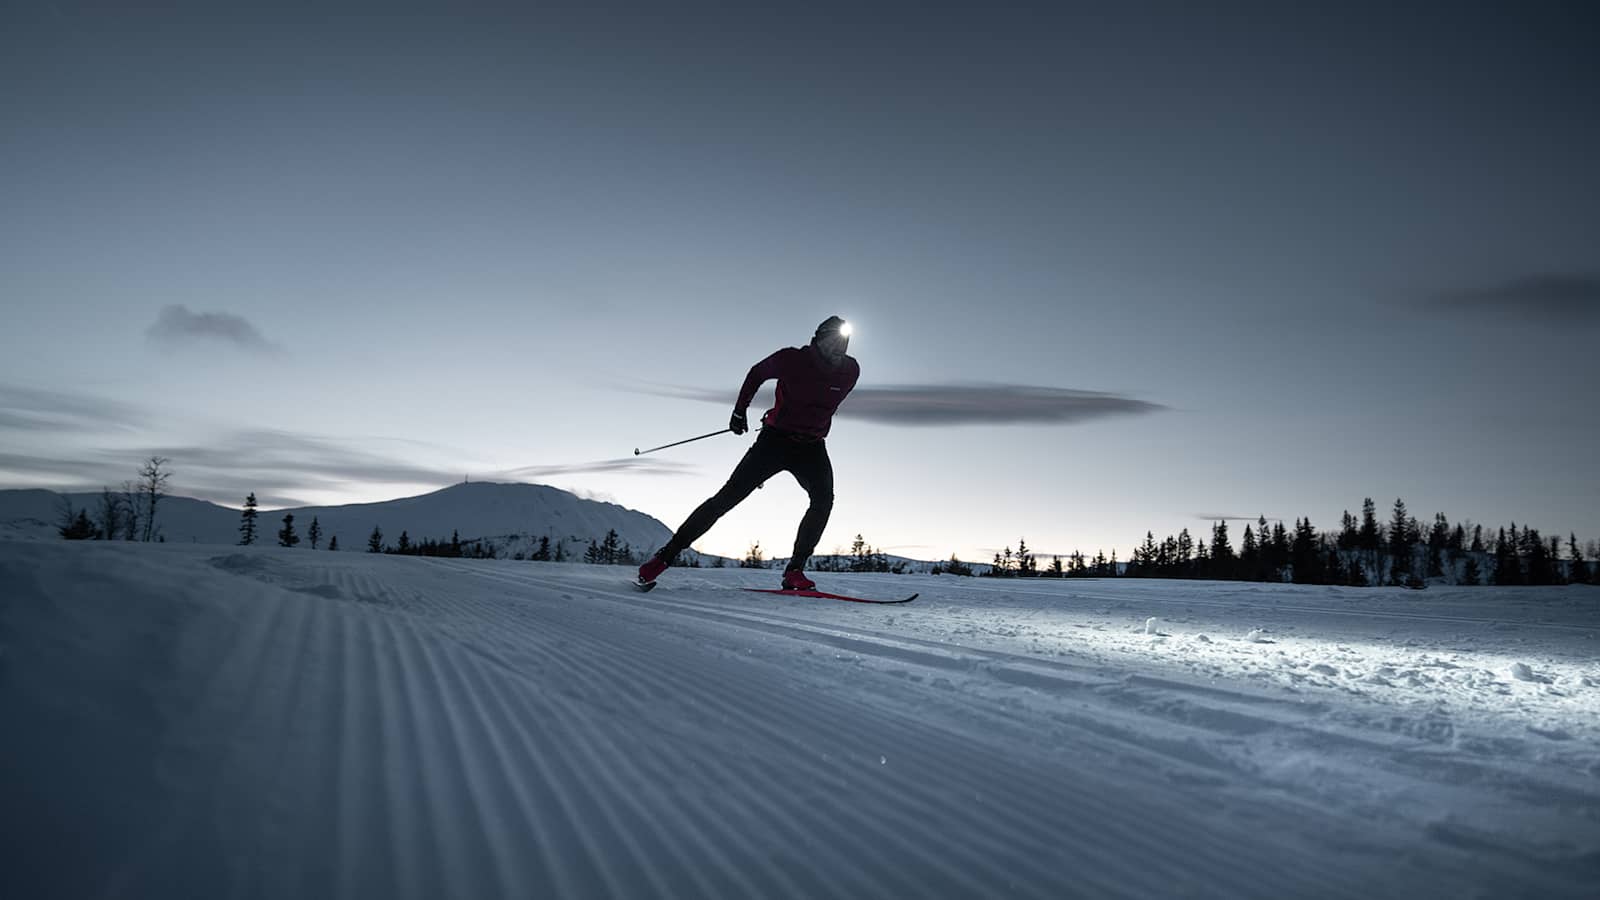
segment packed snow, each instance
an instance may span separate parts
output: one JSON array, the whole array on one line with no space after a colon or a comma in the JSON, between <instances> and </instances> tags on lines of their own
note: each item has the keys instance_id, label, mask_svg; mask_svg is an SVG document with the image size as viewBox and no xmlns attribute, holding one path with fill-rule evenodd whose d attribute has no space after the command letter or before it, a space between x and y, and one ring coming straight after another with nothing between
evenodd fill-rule
<instances>
[{"instance_id":1,"label":"packed snow","mask_svg":"<svg viewBox=\"0 0 1600 900\"><path fill-rule=\"evenodd\" d=\"M1367 589L1149 580L1015 580L820 573L819 588L887 599L921 592L911 605L873 606L738 591L777 585L776 571L673 568L651 594L631 590L626 568L238 547L0 541L0 836L7 850L7 897L1062 896L1337 897L1491 896L1594 897L1600 875L1600 588Z\"/></svg>"}]
</instances>

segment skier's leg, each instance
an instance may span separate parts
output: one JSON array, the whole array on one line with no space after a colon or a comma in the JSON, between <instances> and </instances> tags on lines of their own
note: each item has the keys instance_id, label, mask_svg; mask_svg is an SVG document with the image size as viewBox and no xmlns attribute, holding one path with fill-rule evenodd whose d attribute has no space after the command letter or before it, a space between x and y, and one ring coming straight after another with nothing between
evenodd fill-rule
<instances>
[{"instance_id":1,"label":"skier's leg","mask_svg":"<svg viewBox=\"0 0 1600 900\"><path fill-rule=\"evenodd\" d=\"M742 501L760 485L784 468L786 462L780 442L782 438L762 432L720 490L693 511L656 556L670 564L682 550L687 548L713 526L717 520Z\"/></svg>"},{"instance_id":2,"label":"skier's leg","mask_svg":"<svg viewBox=\"0 0 1600 900\"><path fill-rule=\"evenodd\" d=\"M829 519L834 499L833 470L824 443L820 441L805 447L803 452L796 454L796 458L790 469L796 479L807 493L810 503L800 523L790 562L786 568L795 571L802 570L813 553Z\"/></svg>"}]
</instances>

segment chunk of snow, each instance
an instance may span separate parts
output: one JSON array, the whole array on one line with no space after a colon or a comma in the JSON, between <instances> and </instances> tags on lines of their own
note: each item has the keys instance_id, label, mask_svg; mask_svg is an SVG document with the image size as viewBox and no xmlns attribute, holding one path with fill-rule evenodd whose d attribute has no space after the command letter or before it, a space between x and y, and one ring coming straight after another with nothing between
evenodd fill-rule
<instances>
[{"instance_id":1,"label":"chunk of snow","mask_svg":"<svg viewBox=\"0 0 1600 900\"><path fill-rule=\"evenodd\" d=\"M1511 675L1515 680L1534 683L1551 683L1552 679L1534 672L1527 664L1519 662L1512 665L1511 670Z\"/></svg>"}]
</instances>

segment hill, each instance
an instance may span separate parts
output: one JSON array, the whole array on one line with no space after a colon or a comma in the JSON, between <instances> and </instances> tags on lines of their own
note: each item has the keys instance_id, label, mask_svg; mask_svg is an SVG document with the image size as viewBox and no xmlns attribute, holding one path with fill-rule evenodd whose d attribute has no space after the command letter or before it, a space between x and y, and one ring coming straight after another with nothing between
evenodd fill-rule
<instances>
[{"instance_id":1,"label":"hill","mask_svg":"<svg viewBox=\"0 0 1600 900\"><path fill-rule=\"evenodd\" d=\"M375 503L281 509L259 514L257 543L274 544L285 514L292 514L302 541L314 517L319 522L325 541L337 535L341 551L364 550L374 527L381 529L386 543L394 544L404 530L413 542L429 539L448 541L458 531L462 540L494 548L497 557L530 552L541 536L551 538L552 550L559 542L568 555L580 555L592 540L602 539L610 529L637 553L651 551L669 539L672 530L650 515L611 503L589 500L544 484L461 483L428 494ZM94 515L100 501L99 493L58 493L46 490L0 490L0 539L55 539L63 500ZM237 544L241 510L173 495L160 501L156 522L167 543Z\"/></svg>"}]
</instances>

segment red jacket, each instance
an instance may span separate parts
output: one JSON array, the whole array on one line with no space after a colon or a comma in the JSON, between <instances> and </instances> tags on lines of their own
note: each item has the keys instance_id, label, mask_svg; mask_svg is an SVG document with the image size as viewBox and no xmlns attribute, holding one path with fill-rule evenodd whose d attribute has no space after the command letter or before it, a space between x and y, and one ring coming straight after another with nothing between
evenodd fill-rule
<instances>
[{"instance_id":1,"label":"red jacket","mask_svg":"<svg viewBox=\"0 0 1600 900\"><path fill-rule=\"evenodd\" d=\"M763 425L809 437L822 438L828 434L835 411L856 384L860 373L858 362L847 354L837 368L830 367L814 346L808 345L802 348L782 348L751 368L741 388L735 408L742 411L747 408L761 384L770 379L777 378L776 403L761 419Z\"/></svg>"}]
</instances>

